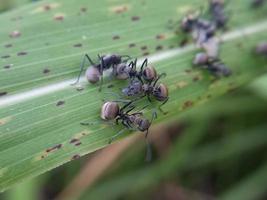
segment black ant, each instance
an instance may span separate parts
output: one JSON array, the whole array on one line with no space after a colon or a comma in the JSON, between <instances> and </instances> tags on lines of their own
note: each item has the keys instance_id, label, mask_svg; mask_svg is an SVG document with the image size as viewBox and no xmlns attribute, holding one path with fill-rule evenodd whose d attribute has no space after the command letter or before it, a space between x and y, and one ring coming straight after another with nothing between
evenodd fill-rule
<instances>
[{"instance_id":1,"label":"black ant","mask_svg":"<svg viewBox=\"0 0 267 200\"><path fill-rule=\"evenodd\" d=\"M111 121L111 120L115 121L118 126L119 122L121 122L121 123L125 128L120 131L112 137L109 141L110 144L115 138L116 138L122 134L127 130L129 130L145 132L145 138L147 138L149 131L149 129L153 121L153 120L157 118L157 113L153 111L152 118L150 121L148 119L144 118L142 110L146 108L147 106L144 107L140 110L136 112L130 113L135 107L136 106L132 105L133 101L129 102L122 107L120 108L119 104L115 101L109 101L104 103L101 109L101 115L100 113L101 119L102 119L106 121ZM146 160L150 160L151 154L150 146L149 145L148 140L147 142L147 155ZM81 125L91 125L91 123L81 122Z\"/></svg>"},{"instance_id":2,"label":"black ant","mask_svg":"<svg viewBox=\"0 0 267 200\"><path fill-rule=\"evenodd\" d=\"M141 99L142 98L146 96L148 97L149 102L153 102L151 100L151 96L152 96L157 100L163 102L159 107L159 110L165 114L166 114L161 108L168 100L169 98L168 93L168 89L166 85L161 83L157 85L157 83L161 77L166 76L165 72L157 77L158 78L147 83L144 83L141 78L140 80L137 79L133 79L127 87L123 89L122 90L123 95L130 97L137 96Z\"/></svg>"},{"instance_id":3,"label":"black ant","mask_svg":"<svg viewBox=\"0 0 267 200\"><path fill-rule=\"evenodd\" d=\"M207 69L210 73L217 77L224 76L226 77L231 75L232 72L231 71L220 59L216 58L209 57L207 54L202 52L203 53L199 53L196 55L194 60L193 63L195 66L199 66L203 68L203 69Z\"/></svg>"},{"instance_id":4,"label":"black ant","mask_svg":"<svg viewBox=\"0 0 267 200\"><path fill-rule=\"evenodd\" d=\"M210 3L210 13L212 14L213 20L215 23L217 28L220 29L224 29L226 24L228 20L228 17L225 12L224 4L224 0L211 0Z\"/></svg>"},{"instance_id":5,"label":"black ant","mask_svg":"<svg viewBox=\"0 0 267 200\"><path fill-rule=\"evenodd\" d=\"M99 54L98 56L99 64L94 63L87 53L85 55L82 62L80 67L81 69L76 82L72 84L74 85L78 83L81 76L83 70L85 66L85 61L88 60L92 66L87 68L85 75L88 81L89 82L93 84L97 83L100 79L100 87L99 89L100 91L103 83L103 72L120 64L125 63L130 59L130 56L126 55L120 56L122 55L113 54L100 56ZM123 56L124 57L128 58L126 60L122 60Z\"/></svg>"},{"instance_id":6,"label":"black ant","mask_svg":"<svg viewBox=\"0 0 267 200\"><path fill-rule=\"evenodd\" d=\"M140 80L142 79L148 82L153 80L157 78L157 73L154 67L152 66L148 66L148 59L145 59L142 64L139 71L138 69L137 71L137 59L134 59L136 60L130 62L129 65L125 64L125 63L117 65L118 66L114 67L113 75L119 78L120 79L125 79L129 78L132 79L136 78Z\"/></svg>"}]
</instances>

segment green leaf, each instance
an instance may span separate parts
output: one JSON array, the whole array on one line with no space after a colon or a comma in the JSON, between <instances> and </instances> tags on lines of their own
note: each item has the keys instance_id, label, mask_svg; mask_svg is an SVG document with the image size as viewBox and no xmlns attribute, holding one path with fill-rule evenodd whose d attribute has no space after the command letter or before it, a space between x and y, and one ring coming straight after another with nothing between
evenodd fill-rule
<instances>
[{"instance_id":1,"label":"green leaf","mask_svg":"<svg viewBox=\"0 0 267 200\"><path fill-rule=\"evenodd\" d=\"M178 2L174 0L162 1L148 0L144 2L119 1L57 0L30 4L0 15L1 30L0 35L0 50L1 54L0 65L0 185L1 191L27 178L36 176L78 157L106 146L110 138L123 128L119 126L110 127L104 124L86 127L80 125L80 121L99 121L99 112L103 98L112 99L105 92L116 92L127 83L122 81L111 81L115 86L111 89L106 88L110 83L106 77L103 91L99 94L98 86L90 85L83 81L84 91L78 91L70 85L78 74L80 62L85 52L96 59L97 55L112 52L140 57L149 54L149 61L153 63L159 73L166 72L168 76L161 80L169 86L170 100L163 108L169 112L165 117L161 113L155 123L165 122L177 117L190 107L194 107L207 102L212 98L222 95L250 81L264 70L264 59L251 54L251 49L260 41L266 37L267 19L263 9L251 10L248 2L239 1L229 2L226 9L236 14L231 16L228 32L222 34L223 42L221 56L233 71L232 77L215 80L207 73L190 68L193 55L198 51L192 44L180 49L179 44L185 37L181 34L175 34L179 21L188 10L197 9L203 6L202 2L195 0ZM158 104L154 103L145 110L148 118L151 114L150 110ZM146 99L137 106L141 106L146 103ZM73 143L73 139L77 138L78 142ZM170 24L171 20L175 23Z\"/></svg>"}]
</instances>

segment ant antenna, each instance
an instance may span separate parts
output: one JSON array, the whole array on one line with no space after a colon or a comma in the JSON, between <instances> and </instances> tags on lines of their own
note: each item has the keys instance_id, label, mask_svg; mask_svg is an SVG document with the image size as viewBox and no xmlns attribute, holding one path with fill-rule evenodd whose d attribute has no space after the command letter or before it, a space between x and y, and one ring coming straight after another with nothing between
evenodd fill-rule
<instances>
[{"instance_id":1,"label":"ant antenna","mask_svg":"<svg viewBox=\"0 0 267 200\"><path fill-rule=\"evenodd\" d=\"M148 61L147 57L143 62L141 66L141 71L143 71L143 68L146 67L147 67Z\"/></svg>"},{"instance_id":2,"label":"ant antenna","mask_svg":"<svg viewBox=\"0 0 267 200\"><path fill-rule=\"evenodd\" d=\"M155 81L153 85L153 88L159 80L161 78L166 76L166 73L163 73L159 75Z\"/></svg>"}]
</instances>

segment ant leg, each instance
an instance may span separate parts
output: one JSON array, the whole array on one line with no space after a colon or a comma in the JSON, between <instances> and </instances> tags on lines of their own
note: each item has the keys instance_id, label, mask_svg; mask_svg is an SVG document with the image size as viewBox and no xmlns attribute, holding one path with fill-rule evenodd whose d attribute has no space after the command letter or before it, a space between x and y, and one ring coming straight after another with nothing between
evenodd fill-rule
<instances>
[{"instance_id":1,"label":"ant leg","mask_svg":"<svg viewBox=\"0 0 267 200\"><path fill-rule=\"evenodd\" d=\"M100 80L99 93L102 89L103 81L103 69L104 65L103 67L104 62L103 57L100 57L100 55L98 55L98 58L101 59L100 70L101 78L100 76Z\"/></svg>"},{"instance_id":2,"label":"ant leg","mask_svg":"<svg viewBox=\"0 0 267 200\"><path fill-rule=\"evenodd\" d=\"M125 113L127 114L133 110L134 108L135 110L135 106L132 105L129 109L129 111L128 109Z\"/></svg>"},{"instance_id":3,"label":"ant leg","mask_svg":"<svg viewBox=\"0 0 267 200\"><path fill-rule=\"evenodd\" d=\"M161 107L165 104L166 104L169 99L169 97L167 98L166 99L159 107L160 112L161 112L165 115L169 112L164 112Z\"/></svg>"},{"instance_id":4,"label":"ant leg","mask_svg":"<svg viewBox=\"0 0 267 200\"><path fill-rule=\"evenodd\" d=\"M86 58L87 59L93 67L93 65L95 65L93 61L91 59L88 54L85 54L85 55L82 62L80 66L80 70L77 80L73 83L70 85L77 85L75 84L79 83L80 78L85 65Z\"/></svg>"},{"instance_id":5,"label":"ant leg","mask_svg":"<svg viewBox=\"0 0 267 200\"><path fill-rule=\"evenodd\" d=\"M147 57L142 64L140 69L142 69L140 71L142 72L144 67L147 67L148 61Z\"/></svg>"},{"instance_id":6,"label":"ant leg","mask_svg":"<svg viewBox=\"0 0 267 200\"><path fill-rule=\"evenodd\" d=\"M148 101L151 102L152 102L151 97L150 99L150 95L147 95Z\"/></svg>"},{"instance_id":7,"label":"ant leg","mask_svg":"<svg viewBox=\"0 0 267 200\"><path fill-rule=\"evenodd\" d=\"M98 125L103 124L114 125L114 123L110 121L95 121L93 122L80 122L81 125L88 126Z\"/></svg>"},{"instance_id":8,"label":"ant leg","mask_svg":"<svg viewBox=\"0 0 267 200\"><path fill-rule=\"evenodd\" d=\"M145 161L147 162L151 162L152 158L152 153L151 144L147 138L145 139L146 143L146 156Z\"/></svg>"},{"instance_id":9,"label":"ant leg","mask_svg":"<svg viewBox=\"0 0 267 200\"><path fill-rule=\"evenodd\" d=\"M131 101L129 102L123 106L120 110L121 111L123 111L125 109L133 103L133 101Z\"/></svg>"},{"instance_id":10,"label":"ant leg","mask_svg":"<svg viewBox=\"0 0 267 200\"><path fill-rule=\"evenodd\" d=\"M122 55L121 58L125 57L126 59L121 62L125 63L132 58L130 57L132 56L126 55Z\"/></svg>"},{"instance_id":11,"label":"ant leg","mask_svg":"<svg viewBox=\"0 0 267 200\"><path fill-rule=\"evenodd\" d=\"M113 136L111 138L109 141L109 144L111 144L113 140L124 133L127 129L128 128L125 128L123 129Z\"/></svg>"},{"instance_id":12,"label":"ant leg","mask_svg":"<svg viewBox=\"0 0 267 200\"><path fill-rule=\"evenodd\" d=\"M166 76L166 73L163 73L159 75L155 81L153 85L153 88L159 80L161 78Z\"/></svg>"}]
</instances>

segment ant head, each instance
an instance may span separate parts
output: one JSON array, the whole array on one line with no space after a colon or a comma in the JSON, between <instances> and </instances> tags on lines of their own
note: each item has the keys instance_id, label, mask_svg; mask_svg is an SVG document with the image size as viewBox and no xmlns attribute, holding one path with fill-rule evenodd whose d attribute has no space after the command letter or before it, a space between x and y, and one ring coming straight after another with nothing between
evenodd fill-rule
<instances>
[{"instance_id":1,"label":"ant head","mask_svg":"<svg viewBox=\"0 0 267 200\"><path fill-rule=\"evenodd\" d=\"M145 68L143 72L144 78L146 81L151 81L157 78L157 73L154 67L153 66L149 66Z\"/></svg>"},{"instance_id":2,"label":"ant head","mask_svg":"<svg viewBox=\"0 0 267 200\"><path fill-rule=\"evenodd\" d=\"M154 94L155 98L159 101L163 101L167 99L168 97L168 89L166 85L161 83L161 84L158 85Z\"/></svg>"},{"instance_id":3,"label":"ant head","mask_svg":"<svg viewBox=\"0 0 267 200\"><path fill-rule=\"evenodd\" d=\"M123 61L122 60L121 56L114 54L113 55L112 53L111 58L113 62L113 64L119 64Z\"/></svg>"},{"instance_id":4,"label":"ant head","mask_svg":"<svg viewBox=\"0 0 267 200\"><path fill-rule=\"evenodd\" d=\"M96 67L89 67L86 71L86 73L85 74L88 81L93 84L98 82L100 78L101 75L98 68Z\"/></svg>"},{"instance_id":5,"label":"ant head","mask_svg":"<svg viewBox=\"0 0 267 200\"><path fill-rule=\"evenodd\" d=\"M101 118L105 120L112 120L116 118L116 117L119 113L120 108L119 107L118 103L114 102L107 102L103 104L101 111Z\"/></svg>"},{"instance_id":6,"label":"ant head","mask_svg":"<svg viewBox=\"0 0 267 200\"><path fill-rule=\"evenodd\" d=\"M135 119L134 123L138 126L138 130L143 131L141 132L146 131L149 129L149 128L151 124L149 120L145 118L144 118L140 115L141 116L137 116Z\"/></svg>"}]
</instances>

